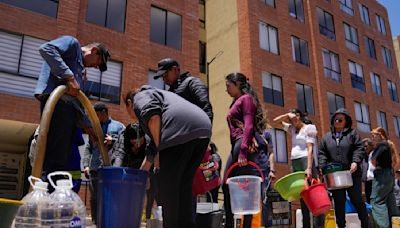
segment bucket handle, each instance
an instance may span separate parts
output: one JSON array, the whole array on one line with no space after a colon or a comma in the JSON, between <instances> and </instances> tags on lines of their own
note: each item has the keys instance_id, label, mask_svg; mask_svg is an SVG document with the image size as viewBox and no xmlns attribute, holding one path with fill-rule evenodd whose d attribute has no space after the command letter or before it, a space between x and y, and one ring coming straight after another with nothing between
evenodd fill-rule
<instances>
[{"instance_id":1,"label":"bucket handle","mask_svg":"<svg viewBox=\"0 0 400 228\"><path fill-rule=\"evenodd\" d=\"M236 162L234 164L230 166L225 175L225 179L224 183L228 184L227 183L227 179L229 178L227 178L232 170L234 168L240 165L238 164L240 163ZM264 181L264 176L259 166L255 163L251 161L248 161L247 164L252 166L256 168L259 172L261 176L262 180L263 183Z\"/></svg>"},{"instance_id":2,"label":"bucket handle","mask_svg":"<svg viewBox=\"0 0 400 228\"><path fill-rule=\"evenodd\" d=\"M68 176L68 180L70 181L70 185L71 189L73 187L72 180L72 176L69 172L61 171L55 171L57 172L53 172L49 174L48 175L47 177L50 183L53 187L55 189L57 189L57 185L55 184L54 183L52 179L53 176L61 175L64 176Z\"/></svg>"},{"instance_id":3,"label":"bucket handle","mask_svg":"<svg viewBox=\"0 0 400 228\"><path fill-rule=\"evenodd\" d=\"M31 186L34 187L34 183L33 180L36 182L44 182L39 178L35 177L31 175L28 177L28 180Z\"/></svg>"},{"instance_id":4,"label":"bucket handle","mask_svg":"<svg viewBox=\"0 0 400 228\"><path fill-rule=\"evenodd\" d=\"M319 178L312 178L311 183L311 185L308 184L308 179L306 176L304 179L305 184L305 188L304 190L308 189L309 187L317 184L320 184L321 182Z\"/></svg>"}]
</instances>

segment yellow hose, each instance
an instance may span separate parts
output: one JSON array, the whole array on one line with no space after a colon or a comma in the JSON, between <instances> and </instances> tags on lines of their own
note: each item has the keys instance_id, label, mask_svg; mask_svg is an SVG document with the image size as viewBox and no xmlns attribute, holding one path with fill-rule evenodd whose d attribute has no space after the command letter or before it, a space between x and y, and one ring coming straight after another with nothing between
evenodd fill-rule
<instances>
[{"instance_id":1,"label":"yellow hose","mask_svg":"<svg viewBox=\"0 0 400 228\"><path fill-rule=\"evenodd\" d=\"M56 88L51 94L47 101L42 114L40 125L39 135L37 139L37 145L35 149L36 158L34 164L32 168L32 175L35 177L41 177L42 173L44 159L45 155L45 151L47 142L47 136L49 129L50 124L54 109L59 99L67 92L67 88L64 84ZM110 165L108 154L107 150L102 142L104 142L104 136L100 124L99 120L89 100L81 90L77 97L78 99L85 109L90 121L92 125L97 138L100 151L103 161L103 165L108 166ZM65 167L60 167L61 170Z\"/></svg>"}]
</instances>

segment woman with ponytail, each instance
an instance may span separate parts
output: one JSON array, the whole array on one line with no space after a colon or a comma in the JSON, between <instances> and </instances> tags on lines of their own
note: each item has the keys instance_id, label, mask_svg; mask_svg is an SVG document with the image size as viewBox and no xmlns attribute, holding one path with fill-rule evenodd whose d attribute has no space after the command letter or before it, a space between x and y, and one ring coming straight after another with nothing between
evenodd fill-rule
<instances>
[{"instance_id":1,"label":"woman with ponytail","mask_svg":"<svg viewBox=\"0 0 400 228\"><path fill-rule=\"evenodd\" d=\"M253 168L247 165L247 161L255 161L258 155L257 153L251 150L251 146L253 137L256 132L261 135L265 129L266 123L262 109L256 93L243 73L232 73L226 76L226 91L233 99L233 101L228 112L227 117L228 126L230 131L230 140L232 148L226 164L225 175L227 170L233 163L238 162L240 167L233 169L229 176L230 177L247 174L254 175L258 175ZM224 197L224 206L226 214L226 223L225 227L229 228L233 226L233 215L231 210L230 197L228 186L224 183L223 187ZM251 225L252 215L245 215L243 221L243 228L250 227Z\"/></svg>"},{"instance_id":2,"label":"woman with ponytail","mask_svg":"<svg viewBox=\"0 0 400 228\"><path fill-rule=\"evenodd\" d=\"M380 227L390 227L391 221L391 217L399 214L393 190L394 190L394 171L397 170L398 164L398 154L392 141L388 140L387 134L383 128L379 127L371 130L372 139L375 145L372 157L371 162L376 168L374 172L374 178L372 184L371 202L372 206L372 214L376 224Z\"/></svg>"}]
</instances>

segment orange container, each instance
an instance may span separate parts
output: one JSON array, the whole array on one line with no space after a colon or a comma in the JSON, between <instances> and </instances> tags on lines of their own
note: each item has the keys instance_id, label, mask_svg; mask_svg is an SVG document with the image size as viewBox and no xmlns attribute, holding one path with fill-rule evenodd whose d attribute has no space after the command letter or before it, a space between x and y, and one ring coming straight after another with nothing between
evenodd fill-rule
<instances>
[{"instance_id":1,"label":"orange container","mask_svg":"<svg viewBox=\"0 0 400 228\"><path fill-rule=\"evenodd\" d=\"M311 182L311 186L308 185L308 182L306 178L305 181L305 188L300 194L304 201L307 206L313 215L316 216L323 214L326 214L331 208L331 203L329 198L325 184L321 183L318 179L313 179Z\"/></svg>"}]
</instances>

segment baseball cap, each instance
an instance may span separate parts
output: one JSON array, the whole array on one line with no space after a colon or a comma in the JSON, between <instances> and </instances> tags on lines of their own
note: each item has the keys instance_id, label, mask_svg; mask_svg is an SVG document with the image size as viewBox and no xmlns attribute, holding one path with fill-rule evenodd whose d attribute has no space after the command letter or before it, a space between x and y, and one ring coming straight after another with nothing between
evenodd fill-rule
<instances>
[{"instance_id":1,"label":"baseball cap","mask_svg":"<svg viewBox=\"0 0 400 228\"><path fill-rule=\"evenodd\" d=\"M157 79L163 76L167 70L168 70L172 67L175 66L179 67L179 65L177 61L171 58L167 58L160 60L158 63L158 69L156 73L153 78L156 80Z\"/></svg>"},{"instance_id":2,"label":"baseball cap","mask_svg":"<svg viewBox=\"0 0 400 228\"><path fill-rule=\"evenodd\" d=\"M108 109L105 103L101 102L97 102L93 107L96 112L105 111L103 110L108 111Z\"/></svg>"},{"instance_id":3,"label":"baseball cap","mask_svg":"<svg viewBox=\"0 0 400 228\"><path fill-rule=\"evenodd\" d=\"M101 57L102 62L101 63L99 66L99 70L102 72L107 71L107 62L110 57L110 54L107 47L104 44L100 43L96 43L96 47L98 48L99 54Z\"/></svg>"}]
</instances>

